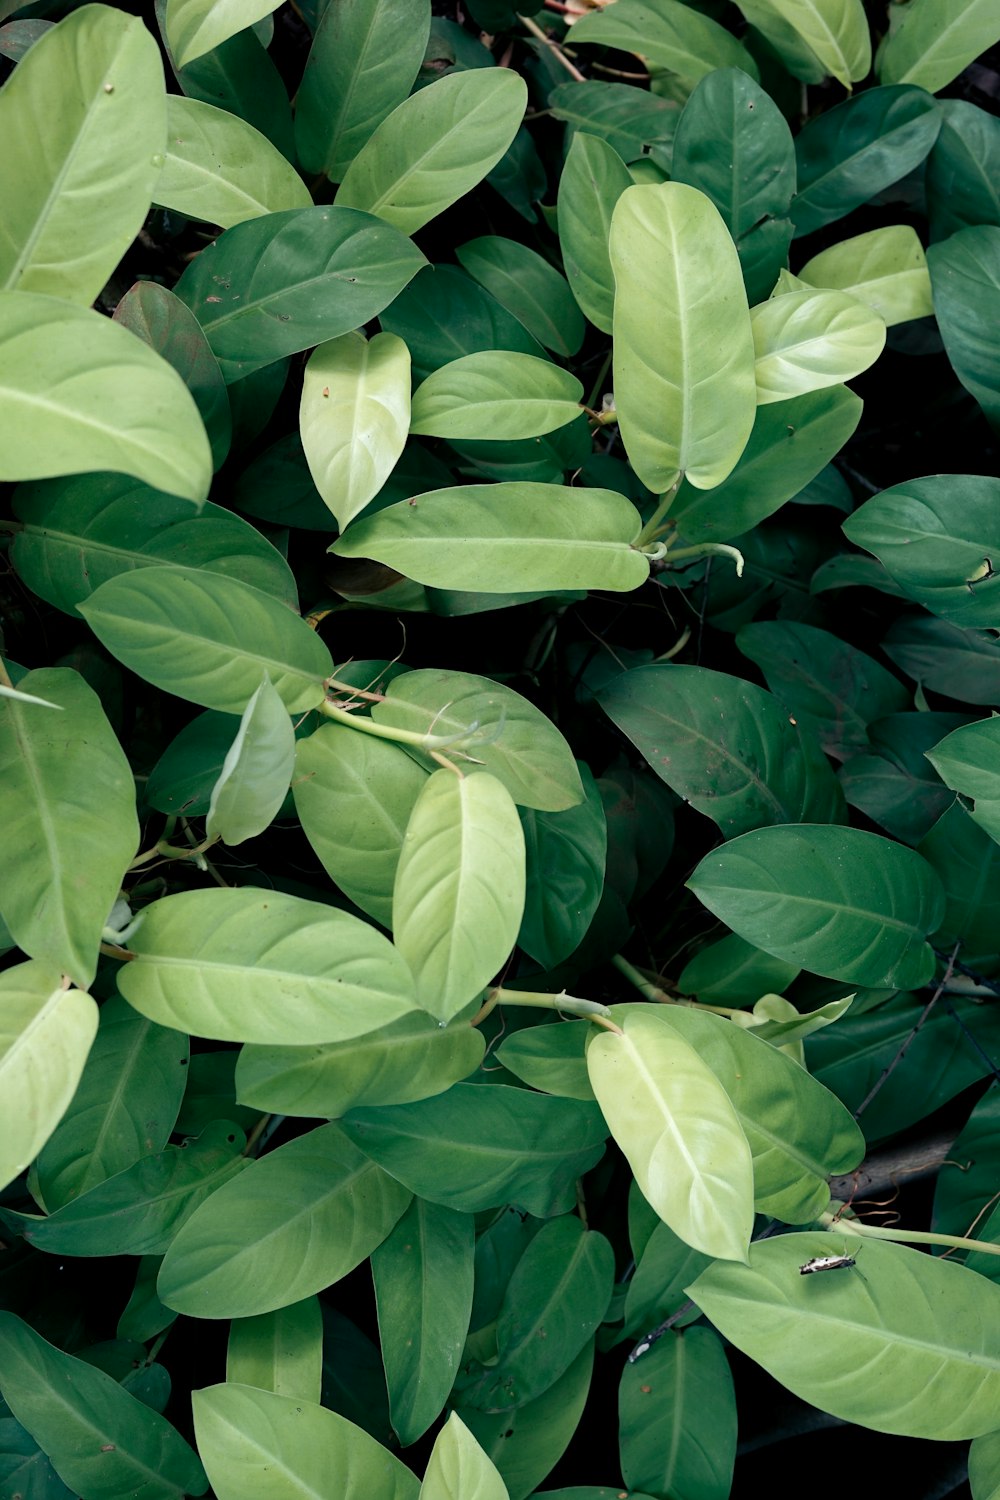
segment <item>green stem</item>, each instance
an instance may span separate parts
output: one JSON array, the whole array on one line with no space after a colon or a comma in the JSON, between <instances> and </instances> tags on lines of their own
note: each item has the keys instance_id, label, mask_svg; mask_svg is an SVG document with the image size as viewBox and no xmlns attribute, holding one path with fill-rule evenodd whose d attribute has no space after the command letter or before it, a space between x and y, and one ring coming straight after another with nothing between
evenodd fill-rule
<instances>
[{"instance_id":1,"label":"green stem","mask_svg":"<svg viewBox=\"0 0 1000 1500\"><path fill-rule=\"evenodd\" d=\"M457 755L464 755L463 751L455 748L459 741L471 737L476 731L473 727L452 735L434 735L427 732L410 731L381 724L367 717L358 717L334 704L328 699L318 706L321 713L335 721L360 732L399 743L411 745L428 754L433 754L435 750L452 748Z\"/></svg>"},{"instance_id":2,"label":"green stem","mask_svg":"<svg viewBox=\"0 0 1000 1500\"><path fill-rule=\"evenodd\" d=\"M835 1214L825 1213L820 1216L820 1221L826 1229L851 1234L863 1238L868 1237L904 1243L941 1245L956 1249L974 1250L993 1255L1000 1255L1000 1244L941 1233L880 1227L866 1224L853 1219L839 1218Z\"/></svg>"},{"instance_id":3,"label":"green stem","mask_svg":"<svg viewBox=\"0 0 1000 1500\"><path fill-rule=\"evenodd\" d=\"M527 1006L557 1010L591 1019L611 1020L609 1008L599 1003L568 995L564 992L550 994L511 990L500 987L490 992L490 1000L504 1005Z\"/></svg>"},{"instance_id":4,"label":"green stem","mask_svg":"<svg viewBox=\"0 0 1000 1500\"><path fill-rule=\"evenodd\" d=\"M602 389L612 358L612 351L609 349L603 361L586 404L588 408L594 408L596 402L602 393Z\"/></svg>"},{"instance_id":5,"label":"green stem","mask_svg":"<svg viewBox=\"0 0 1000 1500\"><path fill-rule=\"evenodd\" d=\"M744 568L744 559L742 554L735 548L726 544L712 543L704 543L671 550L669 554L669 561L672 563L682 559L690 559L710 555L725 555L733 559L738 577L742 577Z\"/></svg>"},{"instance_id":6,"label":"green stem","mask_svg":"<svg viewBox=\"0 0 1000 1500\"><path fill-rule=\"evenodd\" d=\"M673 502L682 478L682 473L679 471L670 485L662 494L658 505L653 514L643 528L634 544L638 548L657 540L662 530L662 524L666 517Z\"/></svg>"},{"instance_id":7,"label":"green stem","mask_svg":"<svg viewBox=\"0 0 1000 1500\"><path fill-rule=\"evenodd\" d=\"M670 997L657 986L646 980L644 976L620 954L614 954L610 961L645 999L658 1004L669 1003Z\"/></svg>"}]
</instances>

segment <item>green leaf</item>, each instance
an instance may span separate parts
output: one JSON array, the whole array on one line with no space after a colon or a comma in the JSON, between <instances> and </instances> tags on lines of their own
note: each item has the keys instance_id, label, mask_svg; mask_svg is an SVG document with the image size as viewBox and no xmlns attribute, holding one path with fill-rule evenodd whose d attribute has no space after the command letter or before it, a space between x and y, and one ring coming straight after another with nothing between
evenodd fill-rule
<instances>
[{"instance_id":1,"label":"green leaf","mask_svg":"<svg viewBox=\"0 0 1000 1500\"><path fill-rule=\"evenodd\" d=\"M458 1083L445 1093L412 1104L355 1109L343 1122L344 1131L370 1156L419 1197L470 1213L508 1203L541 1218L569 1211L575 1204L575 1181L602 1156L607 1128L595 1104L546 1096L500 1085Z\"/></svg>"},{"instance_id":2,"label":"green leaf","mask_svg":"<svg viewBox=\"0 0 1000 1500\"><path fill-rule=\"evenodd\" d=\"M577 303L591 323L601 331L610 335L612 329L615 282L609 254L610 225L614 207L621 195L633 183L630 172L614 148L597 136L576 132L573 136L560 179L558 194L558 232L569 285Z\"/></svg>"},{"instance_id":3,"label":"green leaf","mask_svg":"<svg viewBox=\"0 0 1000 1500\"><path fill-rule=\"evenodd\" d=\"M292 1305L249 1318L235 1319L231 1325L227 1354L226 1373L228 1382L245 1385L300 1401L318 1402L321 1390L323 1354L323 1323L319 1300L313 1296Z\"/></svg>"},{"instance_id":4,"label":"green leaf","mask_svg":"<svg viewBox=\"0 0 1000 1500\"><path fill-rule=\"evenodd\" d=\"M588 1101L595 1099L587 1072L585 1053L589 1029L589 1022L561 1022L557 1024L540 1024L525 1026L507 1036L496 1050L496 1057L509 1071L532 1087L552 1094Z\"/></svg>"},{"instance_id":5,"label":"green leaf","mask_svg":"<svg viewBox=\"0 0 1000 1500\"><path fill-rule=\"evenodd\" d=\"M838 219L908 174L925 159L935 142L942 120L933 98L922 89L905 84L867 89L809 122L797 137L798 191L789 211L800 236Z\"/></svg>"},{"instance_id":6,"label":"green leaf","mask_svg":"<svg viewBox=\"0 0 1000 1500\"><path fill-rule=\"evenodd\" d=\"M887 656L905 673L921 684L967 703L991 706L1000 696L1000 649L994 636L986 631L966 631L944 621L923 616L909 616L898 619L881 643Z\"/></svg>"},{"instance_id":7,"label":"green leaf","mask_svg":"<svg viewBox=\"0 0 1000 1500\"><path fill-rule=\"evenodd\" d=\"M419 1484L415 1476L379 1442L333 1411L298 1398L236 1384L221 1384L194 1391L192 1398L196 1438L217 1500L306 1500L335 1492L340 1500L418 1500Z\"/></svg>"},{"instance_id":8,"label":"green leaf","mask_svg":"<svg viewBox=\"0 0 1000 1500\"><path fill-rule=\"evenodd\" d=\"M614 321L614 387L620 430L635 471L655 493L668 489L682 472L698 488L713 488L732 470L751 433L756 403L753 378L753 343L738 253L716 207L702 193L681 183L631 187L618 200L612 220L610 255L616 281Z\"/></svg>"},{"instance_id":9,"label":"green leaf","mask_svg":"<svg viewBox=\"0 0 1000 1500\"><path fill-rule=\"evenodd\" d=\"M974 1236L995 1241L995 1223L984 1222L984 1216L996 1207L993 1200L995 1168L1000 1122L1000 1090L990 1088L979 1100L971 1111L949 1154L949 1160L942 1164L934 1195L932 1227L937 1232L964 1236L970 1223L975 1223ZM981 1252L973 1252L975 1262L972 1268L994 1279L998 1268L983 1272L983 1266L996 1258Z\"/></svg>"},{"instance_id":10,"label":"green leaf","mask_svg":"<svg viewBox=\"0 0 1000 1500\"><path fill-rule=\"evenodd\" d=\"M97 297L142 226L161 167L166 128L165 94L159 49L141 20L105 5L79 9L41 36L0 92L0 130L8 144L0 169L0 199L4 204L4 222L0 237L0 287L55 296L88 307Z\"/></svg>"},{"instance_id":11,"label":"green leaf","mask_svg":"<svg viewBox=\"0 0 1000 1500\"><path fill-rule=\"evenodd\" d=\"M800 491L819 475L827 463L842 449L857 428L863 409L861 400L845 387L835 387L758 407L751 435L734 469L723 483L706 493L683 480L669 513L687 542L728 541L749 531L791 498L800 499Z\"/></svg>"},{"instance_id":12,"label":"green leaf","mask_svg":"<svg viewBox=\"0 0 1000 1500\"><path fill-rule=\"evenodd\" d=\"M695 666L651 665L620 674L598 695L602 708L645 757L656 774L699 811L713 819L726 838L768 824L843 821L846 812L833 774L813 735L792 722L776 698L748 681Z\"/></svg>"},{"instance_id":13,"label":"green leaf","mask_svg":"<svg viewBox=\"0 0 1000 1500\"><path fill-rule=\"evenodd\" d=\"M95 977L102 933L139 840L131 769L96 694L75 670L52 667L30 672L20 679L20 690L59 705L66 713L53 714L48 708L6 697L0 698L0 813L10 849L19 851L17 861L6 862L0 875L0 912L14 940L29 956L54 963L84 989Z\"/></svg>"},{"instance_id":14,"label":"green leaf","mask_svg":"<svg viewBox=\"0 0 1000 1500\"><path fill-rule=\"evenodd\" d=\"M479 183L507 151L521 123L527 100L526 84L512 69L467 70L442 78L401 103L379 124L346 170L335 200L339 207L365 210L407 234L413 234Z\"/></svg>"},{"instance_id":15,"label":"green leaf","mask_svg":"<svg viewBox=\"0 0 1000 1500\"><path fill-rule=\"evenodd\" d=\"M482 1061L486 1042L481 1032L462 1021L444 1028L422 1012L416 1011L380 1029L348 1041L309 1048L244 1045L236 1066L236 1089L241 1102L267 1111L303 1117L337 1118L357 1106L407 1103L441 1093L473 1073Z\"/></svg>"},{"instance_id":16,"label":"green leaf","mask_svg":"<svg viewBox=\"0 0 1000 1500\"><path fill-rule=\"evenodd\" d=\"M423 60L431 23L431 7L427 0L349 0L345 3L326 4L317 27L296 102L296 148L303 167L311 174L322 172L333 181L340 182L350 164L380 124L408 96Z\"/></svg>"},{"instance_id":17,"label":"green leaf","mask_svg":"<svg viewBox=\"0 0 1000 1500\"><path fill-rule=\"evenodd\" d=\"M313 481L342 530L380 492L402 454L410 426L410 354L405 344L392 333L380 333L368 341L357 331L326 343L315 350L306 365L299 417L302 444Z\"/></svg>"},{"instance_id":18,"label":"green leaf","mask_svg":"<svg viewBox=\"0 0 1000 1500\"><path fill-rule=\"evenodd\" d=\"M544 350L522 324L486 291L457 267L446 265L426 266L380 316L381 327L401 337L410 350L414 374L418 379L454 359L478 351L507 350L544 357Z\"/></svg>"},{"instance_id":19,"label":"green leaf","mask_svg":"<svg viewBox=\"0 0 1000 1500\"><path fill-rule=\"evenodd\" d=\"M799 279L815 287L835 289L849 294L869 306L889 326L912 319L932 315L931 285L924 250L913 227L901 224L874 230L839 243L813 257L798 272Z\"/></svg>"},{"instance_id":20,"label":"green leaf","mask_svg":"<svg viewBox=\"0 0 1000 1500\"><path fill-rule=\"evenodd\" d=\"M994 839L1000 835L1000 719L991 718L956 729L925 754L947 786L975 802L970 815Z\"/></svg>"},{"instance_id":21,"label":"green leaf","mask_svg":"<svg viewBox=\"0 0 1000 1500\"><path fill-rule=\"evenodd\" d=\"M175 369L128 331L97 313L48 296L22 291L1 291L0 296L0 398L4 403L6 436L0 463L2 480L37 479L94 470L111 470L129 475L201 505L208 491L213 468L207 435L192 396Z\"/></svg>"},{"instance_id":22,"label":"green leaf","mask_svg":"<svg viewBox=\"0 0 1000 1500\"><path fill-rule=\"evenodd\" d=\"M649 1332L666 1317L680 1310L686 1299L684 1287L710 1263L710 1258L691 1248L649 1210L652 1230L645 1242L635 1244L633 1250L638 1262L627 1289L624 1308L624 1332L629 1338ZM629 1200L629 1212L633 1212L633 1201L649 1209L634 1183Z\"/></svg>"},{"instance_id":23,"label":"green leaf","mask_svg":"<svg viewBox=\"0 0 1000 1500\"><path fill-rule=\"evenodd\" d=\"M606 141L624 162L646 157L664 172L669 171L673 138L678 118L676 104L638 90L632 85L587 81L580 83L561 83L553 90L549 98L549 107L554 117L573 125L582 133L592 134ZM630 172L630 184L635 181Z\"/></svg>"},{"instance_id":24,"label":"green leaf","mask_svg":"<svg viewBox=\"0 0 1000 1500\"><path fill-rule=\"evenodd\" d=\"M383 1361L385 1365L392 1424L402 1447L407 1447L425 1433L443 1409L457 1373L467 1335L472 1304L475 1225L471 1216L415 1198L371 1259Z\"/></svg>"},{"instance_id":25,"label":"green leaf","mask_svg":"<svg viewBox=\"0 0 1000 1500\"><path fill-rule=\"evenodd\" d=\"M168 745L150 773L145 789L147 805L164 813L188 816L203 816L208 810L212 792L240 722L236 715L205 711L190 721Z\"/></svg>"},{"instance_id":26,"label":"green leaf","mask_svg":"<svg viewBox=\"0 0 1000 1500\"><path fill-rule=\"evenodd\" d=\"M982 225L960 230L943 243L931 246L928 254L935 313L947 354L957 377L982 408L992 425L1000 425L1000 362L987 332L1000 312L1000 226Z\"/></svg>"},{"instance_id":27,"label":"green leaf","mask_svg":"<svg viewBox=\"0 0 1000 1500\"><path fill-rule=\"evenodd\" d=\"M527 700L506 685L474 674L426 669L405 674L390 683L383 701L373 706L372 718L381 725L413 731L425 731L458 738L459 732L477 724L481 737L471 736L466 743L484 769L501 781L519 805L555 812L579 804L585 793L571 748L551 720Z\"/></svg>"},{"instance_id":28,"label":"green leaf","mask_svg":"<svg viewBox=\"0 0 1000 1500\"><path fill-rule=\"evenodd\" d=\"M1000 1323L1000 1287L953 1263L893 1244L866 1241L862 1253L863 1277L854 1270L802 1277L798 1267L813 1257L834 1253L830 1234L790 1234L753 1245L749 1266L713 1265L688 1290L719 1332L798 1396L841 1419L884 1432L954 1441L994 1431L1000 1375L996 1352ZM876 1361L884 1377L874 1382L857 1375Z\"/></svg>"},{"instance_id":29,"label":"green leaf","mask_svg":"<svg viewBox=\"0 0 1000 1500\"><path fill-rule=\"evenodd\" d=\"M940 948L950 950L959 942L965 962L978 970L995 965L996 935L1000 914L997 881L1000 876L1000 848L992 830L996 825L981 827L983 820L970 821L970 815L960 803L954 802L928 831L919 844L919 851L939 876L945 893L945 912L934 938Z\"/></svg>"},{"instance_id":30,"label":"green leaf","mask_svg":"<svg viewBox=\"0 0 1000 1500\"><path fill-rule=\"evenodd\" d=\"M261 1157L202 1204L174 1238L161 1266L157 1291L166 1305L193 1316L215 1319L253 1316L290 1305L346 1276L381 1243L408 1205L410 1194L351 1144L338 1125L327 1123Z\"/></svg>"},{"instance_id":31,"label":"green leaf","mask_svg":"<svg viewBox=\"0 0 1000 1500\"><path fill-rule=\"evenodd\" d=\"M155 686L219 711L240 714L266 672L289 713L300 713L317 706L324 697L323 683L334 665L326 647L307 623L272 597L234 579L191 568L157 567L120 575L105 582L78 608L100 641L118 660Z\"/></svg>"},{"instance_id":32,"label":"green leaf","mask_svg":"<svg viewBox=\"0 0 1000 1500\"><path fill-rule=\"evenodd\" d=\"M970 1447L968 1463L969 1483L974 1500L996 1500L1000 1493L1000 1433L994 1432L974 1439Z\"/></svg>"},{"instance_id":33,"label":"green leaf","mask_svg":"<svg viewBox=\"0 0 1000 1500\"><path fill-rule=\"evenodd\" d=\"M789 30L818 62L826 73L833 76L849 91L852 83L863 80L871 68L871 45L867 19L861 0L754 0L746 5L740 0L740 8L752 27L772 21ZM786 64L790 66L792 60L785 58Z\"/></svg>"},{"instance_id":34,"label":"green leaf","mask_svg":"<svg viewBox=\"0 0 1000 1500\"><path fill-rule=\"evenodd\" d=\"M217 0L168 0L166 8L166 28L168 44L178 66L182 67L225 42L235 34L255 24L278 8L274 0Z\"/></svg>"},{"instance_id":35,"label":"green leaf","mask_svg":"<svg viewBox=\"0 0 1000 1500\"><path fill-rule=\"evenodd\" d=\"M768 404L841 383L856 376L873 364L885 346L886 326L883 319L862 302L844 292L809 289L787 293L761 304L750 311L755 351L755 375L758 404Z\"/></svg>"},{"instance_id":36,"label":"green leaf","mask_svg":"<svg viewBox=\"0 0 1000 1500\"><path fill-rule=\"evenodd\" d=\"M508 1491L495 1467L457 1413L453 1411L435 1440L420 1491L420 1500L509 1500Z\"/></svg>"},{"instance_id":37,"label":"green leaf","mask_svg":"<svg viewBox=\"0 0 1000 1500\"><path fill-rule=\"evenodd\" d=\"M940 240L957 230L971 225L1000 223L1000 120L970 102L950 99L939 102L942 123L939 135L926 164L925 183L933 240Z\"/></svg>"},{"instance_id":38,"label":"green leaf","mask_svg":"<svg viewBox=\"0 0 1000 1500\"><path fill-rule=\"evenodd\" d=\"M413 982L404 959L380 933L355 917L324 904L277 892L246 889L203 889L166 896L145 909L143 924L130 940L137 957L119 973L119 987L131 1005L160 1024L219 1040L298 1045L349 1039L380 1028L414 1009Z\"/></svg>"},{"instance_id":39,"label":"green leaf","mask_svg":"<svg viewBox=\"0 0 1000 1500\"><path fill-rule=\"evenodd\" d=\"M263 832L277 815L287 794L295 763L295 733L287 710L266 675L246 707L234 740L228 751L218 780L213 788L206 823L206 835L210 838L218 837L228 845L238 844Z\"/></svg>"},{"instance_id":40,"label":"green leaf","mask_svg":"<svg viewBox=\"0 0 1000 1500\"><path fill-rule=\"evenodd\" d=\"M348 208L319 206L268 214L225 231L194 259L175 286L175 292L196 314L229 382L236 381L286 356L348 333L380 313L425 263L422 254L394 227Z\"/></svg>"},{"instance_id":41,"label":"green leaf","mask_svg":"<svg viewBox=\"0 0 1000 1500\"><path fill-rule=\"evenodd\" d=\"M737 1412L732 1377L721 1340L709 1329L701 1327L668 1332L634 1363L624 1365L619 1390L619 1409L621 1468L626 1483L658 1495L698 1496L700 1500L726 1500L731 1491L737 1439Z\"/></svg>"},{"instance_id":42,"label":"green leaf","mask_svg":"<svg viewBox=\"0 0 1000 1500\"><path fill-rule=\"evenodd\" d=\"M470 354L441 367L426 378L413 394L410 431L415 434L456 439L516 439L540 436L578 418L584 389L575 376L550 362L524 354L496 350Z\"/></svg>"},{"instance_id":43,"label":"green leaf","mask_svg":"<svg viewBox=\"0 0 1000 1500\"><path fill-rule=\"evenodd\" d=\"M625 1155L644 1196L665 1223L694 1248L723 1259L744 1260L753 1222L753 1179L750 1149L733 1105L712 1072L680 1034L661 1017L638 1008L625 1016L621 1032L602 1031L590 1040L586 1058L591 1084L617 1143Z\"/></svg>"},{"instance_id":44,"label":"green leaf","mask_svg":"<svg viewBox=\"0 0 1000 1500\"><path fill-rule=\"evenodd\" d=\"M616 0L614 6L589 13L574 21L571 32L572 45L587 42L632 53L642 58L654 76L661 72L678 74L687 80L696 81L717 68L737 67L756 77L757 70L753 58L725 28L699 11L676 0Z\"/></svg>"},{"instance_id":45,"label":"green leaf","mask_svg":"<svg viewBox=\"0 0 1000 1500\"><path fill-rule=\"evenodd\" d=\"M200 101L171 94L167 107L167 144L164 165L153 189L154 201L161 206L224 228L273 212L312 207L312 200L303 182L289 162L263 134L233 114Z\"/></svg>"},{"instance_id":46,"label":"green leaf","mask_svg":"<svg viewBox=\"0 0 1000 1500\"><path fill-rule=\"evenodd\" d=\"M772 957L732 933L699 950L685 965L678 979L678 985L682 994L695 997L703 1003L733 1006L751 1005L765 993L781 993L797 978L800 971L797 966Z\"/></svg>"},{"instance_id":47,"label":"green leaf","mask_svg":"<svg viewBox=\"0 0 1000 1500\"><path fill-rule=\"evenodd\" d=\"M892 6L890 12L890 29L878 54L877 71L880 82L886 84L917 84L934 94L954 81L965 68L1000 40L1000 18L990 0L960 0L957 5L948 0L912 0L905 6Z\"/></svg>"},{"instance_id":48,"label":"green leaf","mask_svg":"<svg viewBox=\"0 0 1000 1500\"><path fill-rule=\"evenodd\" d=\"M579 763L586 799L575 807L551 814L522 808L521 817L526 849L527 875L524 912L517 941L520 947L545 968L552 968L570 955L584 938L600 901L604 885L607 847L607 824L599 791L587 766Z\"/></svg>"},{"instance_id":49,"label":"green leaf","mask_svg":"<svg viewBox=\"0 0 1000 1500\"><path fill-rule=\"evenodd\" d=\"M395 877L392 918L395 946L413 973L417 1003L445 1023L480 993L509 956L516 941L524 907L525 889L524 839L514 800L501 782L487 772L460 775L442 767L427 780L416 799L406 830Z\"/></svg>"},{"instance_id":50,"label":"green leaf","mask_svg":"<svg viewBox=\"0 0 1000 1500\"><path fill-rule=\"evenodd\" d=\"M522 482L488 485L459 485L422 494L355 522L331 550L344 557L371 557L418 581L437 588L492 592L595 588L620 592L637 588L648 576L648 560L631 546L641 529L641 519L630 501L611 491Z\"/></svg>"},{"instance_id":51,"label":"green leaf","mask_svg":"<svg viewBox=\"0 0 1000 1500\"><path fill-rule=\"evenodd\" d=\"M455 253L460 265L518 319L547 349L566 357L579 353L586 325L564 277L538 253L515 241L490 234L458 246Z\"/></svg>"},{"instance_id":52,"label":"green leaf","mask_svg":"<svg viewBox=\"0 0 1000 1500\"><path fill-rule=\"evenodd\" d=\"M135 1492L151 1500L181 1500L184 1495L204 1495L208 1483L196 1454L164 1418L124 1390L115 1379L95 1367L53 1347L13 1313L0 1311L0 1391L16 1418L46 1453L60 1477L75 1491L102 1500Z\"/></svg>"},{"instance_id":53,"label":"green leaf","mask_svg":"<svg viewBox=\"0 0 1000 1500\"><path fill-rule=\"evenodd\" d=\"M924 984L933 972L935 957L923 938L938 928L943 914L943 893L934 872L916 852L873 834L850 828L806 824L756 829L704 857L687 883L701 901L736 933L767 952L828 977L874 987L906 989Z\"/></svg>"},{"instance_id":54,"label":"green leaf","mask_svg":"<svg viewBox=\"0 0 1000 1500\"><path fill-rule=\"evenodd\" d=\"M138 1016L121 998L114 996L101 1005L98 1031L72 1102L38 1158L36 1166L38 1185L46 1210L50 1213L149 1155L162 1151L176 1123L187 1076L189 1039Z\"/></svg>"},{"instance_id":55,"label":"green leaf","mask_svg":"<svg viewBox=\"0 0 1000 1500\"><path fill-rule=\"evenodd\" d=\"M11 1183L38 1154L64 1114L74 1094L97 1030L98 1012L93 1000L76 989L63 989L59 966L35 959L8 969L0 976L0 1141L0 1185Z\"/></svg>"},{"instance_id":56,"label":"green leaf","mask_svg":"<svg viewBox=\"0 0 1000 1500\"><path fill-rule=\"evenodd\" d=\"M23 525L15 537L12 553L18 574L34 594L75 617L78 604L85 602L102 583L123 573L152 566L184 566L231 577L269 594L294 609L297 602L294 577L281 554L252 525L209 501L196 515L187 501L149 488L121 475L88 473L65 480L44 480L18 487L13 506Z\"/></svg>"}]
</instances>

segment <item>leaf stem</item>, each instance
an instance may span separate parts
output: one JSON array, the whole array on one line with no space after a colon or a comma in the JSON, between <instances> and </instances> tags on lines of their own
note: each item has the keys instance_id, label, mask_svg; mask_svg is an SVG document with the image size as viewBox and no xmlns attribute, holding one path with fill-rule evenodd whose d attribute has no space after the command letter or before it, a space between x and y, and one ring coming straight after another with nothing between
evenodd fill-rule
<instances>
[{"instance_id":1,"label":"leaf stem","mask_svg":"<svg viewBox=\"0 0 1000 1500\"><path fill-rule=\"evenodd\" d=\"M526 991L511 990L501 987L497 987L490 992L487 1002L491 1010L496 1003L511 1005L553 1009L586 1018L611 1021L609 1008L600 1003L569 995L564 991L554 994Z\"/></svg>"},{"instance_id":2,"label":"leaf stem","mask_svg":"<svg viewBox=\"0 0 1000 1500\"><path fill-rule=\"evenodd\" d=\"M690 559L712 555L726 555L733 559L737 576L742 577L744 569L744 559L742 554L734 547L727 544L713 543L703 543L682 548L672 549L669 553L668 561L672 563L682 559Z\"/></svg>"},{"instance_id":3,"label":"leaf stem","mask_svg":"<svg viewBox=\"0 0 1000 1500\"><path fill-rule=\"evenodd\" d=\"M673 502L683 476L679 470L669 487L662 493L658 504L652 515L643 528L633 545L639 547L659 539L665 529L663 523Z\"/></svg>"},{"instance_id":4,"label":"leaf stem","mask_svg":"<svg viewBox=\"0 0 1000 1500\"><path fill-rule=\"evenodd\" d=\"M852 1219L840 1218L828 1212L821 1215L819 1220L828 1231L840 1231L863 1238L868 1237L903 1243L942 1245L952 1248L972 1250L994 1255L1000 1255L1000 1244L936 1232L899 1229L871 1225Z\"/></svg>"}]
</instances>

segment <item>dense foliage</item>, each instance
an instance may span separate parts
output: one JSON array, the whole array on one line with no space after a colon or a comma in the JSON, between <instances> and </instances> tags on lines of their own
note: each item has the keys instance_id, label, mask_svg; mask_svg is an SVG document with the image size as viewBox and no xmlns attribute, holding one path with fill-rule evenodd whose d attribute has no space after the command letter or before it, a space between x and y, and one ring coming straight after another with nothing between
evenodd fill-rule
<instances>
[{"instance_id":1,"label":"dense foliage","mask_svg":"<svg viewBox=\"0 0 1000 1500\"><path fill-rule=\"evenodd\" d=\"M154 1500L213 1492L221 1500L600 1500L705 1500L844 1477L847 1446L886 1469L918 1438L925 1495L1000 1496L1000 718L1000 489L992 424L1000 423L1000 135L996 0L717 0L532 0L521 14L506 0L159 0L154 8L1 0L0 477L5 483L0 738L0 1500ZM914 1167L934 1192L897 1191Z\"/></svg>"}]
</instances>

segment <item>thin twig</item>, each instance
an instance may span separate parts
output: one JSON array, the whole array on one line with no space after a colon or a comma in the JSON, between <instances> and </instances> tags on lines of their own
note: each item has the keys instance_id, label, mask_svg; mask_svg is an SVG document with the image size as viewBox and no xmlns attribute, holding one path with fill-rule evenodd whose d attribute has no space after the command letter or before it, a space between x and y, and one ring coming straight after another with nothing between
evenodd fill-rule
<instances>
[{"instance_id":1,"label":"thin twig","mask_svg":"<svg viewBox=\"0 0 1000 1500\"><path fill-rule=\"evenodd\" d=\"M883 1071L861 1103L854 1111L854 1119L858 1119L880 1091L896 1068L901 1062L914 1039L927 1020L945 989L952 974L960 944L956 942L954 950L949 957L945 971L916 1023L903 1042L890 1062Z\"/></svg>"},{"instance_id":2,"label":"thin twig","mask_svg":"<svg viewBox=\"0 0 1000 1500\"><path fill-rule=\"evenodd\" d=\"M519 15L518 19L538 40L551 49L558 62L575 80L581 83L587 81L585 77L570 60L557 42L546 34L531 17Z\"/></svg>"}]
</instances>

